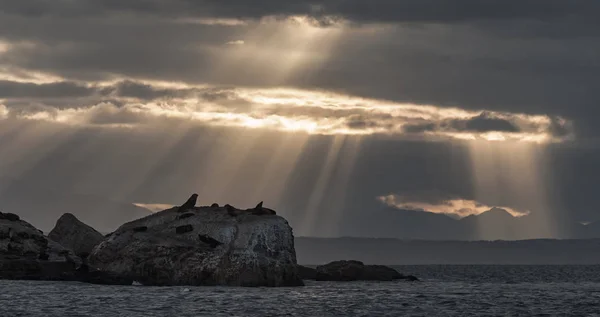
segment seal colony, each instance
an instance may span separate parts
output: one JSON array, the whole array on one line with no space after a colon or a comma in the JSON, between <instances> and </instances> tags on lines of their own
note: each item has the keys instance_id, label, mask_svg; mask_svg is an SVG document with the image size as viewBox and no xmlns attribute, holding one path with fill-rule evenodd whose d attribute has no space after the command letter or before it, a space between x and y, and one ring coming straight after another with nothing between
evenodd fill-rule
<instances>
[{"instance_id":1,"label":"seal colony","mask_svg":"<svg viewBox=\"0 0 600 317\"><path fill-rule=\"evenodd\" d=\"M271 209L263 207L263 201L261 201L254 208L248 209L239 209L227 204L223 207L227 212L231 216L236 217L245 213L249 213L253 215L276 215L275 211ZM177 208L177 212L186 214L181 215L180 218L181 219L192 216L194 214L185 213L195 208L197 202L198 194L195 193L190 196L186 202ZM213 203L209 208L213 209L217 209L221 208L218 203ZM205 206L200 208L206 208Z\"/></svg>"}]
</instances>

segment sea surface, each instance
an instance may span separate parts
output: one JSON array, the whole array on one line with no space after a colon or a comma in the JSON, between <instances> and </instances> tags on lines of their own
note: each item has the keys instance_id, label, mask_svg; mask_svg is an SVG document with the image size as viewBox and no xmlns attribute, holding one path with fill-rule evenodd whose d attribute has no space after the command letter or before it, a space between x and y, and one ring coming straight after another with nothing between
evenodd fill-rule
<instances>
[{"instance_id":1,"label":"sea surface","mask_svg":"<svg viewBox=\"0 0 600 317\"><path fill-rule=\"evenodd\" d=\"M471 266L465 265L429 266L395 266L401 272L418 276L423 281L418 283L398 282L308 282L306 287L288 288L180 287L106 286L100 286L71 282L46 282L0 281L0 317L23 316L257 316L600 316L600 266Z\"/></svg>"}]
</instances>

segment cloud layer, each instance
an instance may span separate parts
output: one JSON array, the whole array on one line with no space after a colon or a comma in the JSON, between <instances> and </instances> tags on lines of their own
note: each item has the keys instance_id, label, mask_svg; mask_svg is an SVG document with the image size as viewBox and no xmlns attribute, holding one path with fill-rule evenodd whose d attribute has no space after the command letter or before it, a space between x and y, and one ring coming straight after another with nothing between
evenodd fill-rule
<instances>
[{"instance_id":1,"label":"cloud layer","mask_svg":"<svg viewBox=\"0 0 600 317\"><path fill-rule=\"evenodd\" d=\"M462 218L473 215L479 215L495 208L499 208L505 210L514 217L520 217L528 215L530 211L520 211L513 208L500 206L490 206L473 200L463 199L456 197L450 197L430 196L421 194L417 195L412 194L406 195L397 195L391 194L389 195L377 197L378 200L388 206L399 209L408 210L414 210L447 215L453 217Z\"/></svg>"},{"instance_id":2,"label":"cloud layer","mask_svg":"<svg viewBox=\"0 0 600 317\"><path fill-rule=\"evenodd\" d=\"M85 85L72 82L57 82L42 84L2 81L0 85L4 119L46 120L65 124L116 127L131 127L158 124L164 119L195 122L200 125L253 128L331 135L344 134L349 135L384 134L417 139L461 139L512 140L540 142L560 141L569 136L569 123L561 118L508 113L467 111L454 108L443 108L432 106L396 103L324 92L292 89L255 89L181 85L177 87L131 81L122 81L112 84ZM556 130L568 132L560 134Z\"/></svg>"}]
</instances>

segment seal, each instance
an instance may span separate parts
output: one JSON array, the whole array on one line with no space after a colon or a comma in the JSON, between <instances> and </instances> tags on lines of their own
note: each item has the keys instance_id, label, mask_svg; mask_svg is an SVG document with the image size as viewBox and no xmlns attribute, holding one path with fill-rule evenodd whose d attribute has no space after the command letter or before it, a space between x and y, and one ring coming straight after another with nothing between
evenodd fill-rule
<instances>
[{"instance_id":1,"label":"seal","mask_svg":"<svg viewBox=\"0 0 600 317\"><path fill-rule=\"evenodd\" d=\"M198 194L193 194L185 203L178 208L178 212L184 212L195 207L198 196Z\"/></svg>"}]
</instances>

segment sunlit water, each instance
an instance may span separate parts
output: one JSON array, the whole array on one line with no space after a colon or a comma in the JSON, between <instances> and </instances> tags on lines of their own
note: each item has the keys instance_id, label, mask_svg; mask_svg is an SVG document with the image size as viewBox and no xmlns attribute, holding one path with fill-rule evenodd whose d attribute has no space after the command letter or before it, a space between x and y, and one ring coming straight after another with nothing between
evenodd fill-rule
<instances>
[{"instance_id":1,"label":"sunlit water","mask_svg":"<svg viewBox=\"0 0 600 317\"><path fill-rule=\"evenodd\" d=\"M0 316L235 316L600 316L600 266L402 266L397 268L402 272L416 275L424 280L419 283L393 282L352 282L348 283L308 282L306 287L290 288L175 287L154 287L132 286L122 287L89 285L80 283L7 281L0 281Z\"/></svg>"}]
</instances>

